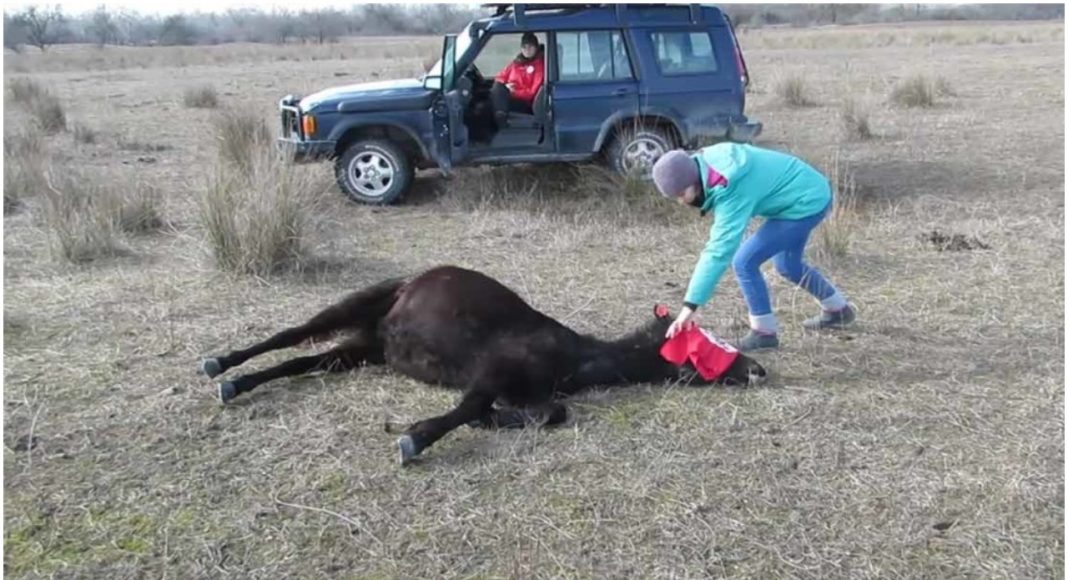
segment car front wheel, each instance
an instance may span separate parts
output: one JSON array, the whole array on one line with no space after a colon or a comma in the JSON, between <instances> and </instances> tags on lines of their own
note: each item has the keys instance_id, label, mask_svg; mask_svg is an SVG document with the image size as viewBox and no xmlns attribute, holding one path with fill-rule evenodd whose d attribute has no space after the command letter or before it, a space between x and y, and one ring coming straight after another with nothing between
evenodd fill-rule
<instances>
[{"instance_id":1,"label":"car front wheel","mask_svg":"<svg viewBox=\"0 0 1068 580\"><path fill-rule=\"evenodd\" d=\"M347 147L343 153L335 160L335 172L338 185L347 196L360 203L376 205L383 205L394 203L406 192L413 180L414 172L411 162L401 149L389 141L375 140L356 141Z\"/></svg>"}]
</instances>

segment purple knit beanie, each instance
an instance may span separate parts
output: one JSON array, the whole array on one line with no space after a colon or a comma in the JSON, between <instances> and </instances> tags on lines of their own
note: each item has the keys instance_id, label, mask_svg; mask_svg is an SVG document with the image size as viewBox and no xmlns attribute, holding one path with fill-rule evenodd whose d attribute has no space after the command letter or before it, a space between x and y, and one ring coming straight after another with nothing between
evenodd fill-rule
<instances>
[{"instance_id":1,"label":"purple knit beanie","mask_svg":"<svg viewBox=\"0 0 1068 580\"><path fill-rule=\"evenodd\" d=\"M692 157L682 150L673 150L666 153L656 161L652 169L652 178L657 188L664 197L671 198L676 198L689 186L699 183L700 179L697 164Z\"/></svg>"}]
</instances>

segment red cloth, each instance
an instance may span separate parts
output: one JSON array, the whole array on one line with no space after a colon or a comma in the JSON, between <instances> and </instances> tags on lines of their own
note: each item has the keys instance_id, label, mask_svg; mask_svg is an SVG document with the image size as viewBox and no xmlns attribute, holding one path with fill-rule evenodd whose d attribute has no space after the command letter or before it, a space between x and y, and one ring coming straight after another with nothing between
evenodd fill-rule
<instances>
[{"instance_id":1,"label":"red cloth","mask_svg":"<svg viewBox=\"0 0 1068 580\"><path fill-rule=\"evenodd\" d=\"M503 84L513 83L513 88L511 92L511 96L532 106L535 97L544 80L545 63L543 55L540 54L530 62L524 64L513 61L496 76L495 80Z\"/></svg>"},{"instance_id":2,"label":"red cloth","mask_svg":"<svg viewBox=\"0 0 1068 580\"><path fill-rule=\"evenodd\" d=\"M694 326L680 332L663 344L660 350L661 356L666 360L678 366L689 361L704 379L710 381L718 379L733 363L739 354L737 349L722 341L703 329Z\"/></svg>"}]
</instances>

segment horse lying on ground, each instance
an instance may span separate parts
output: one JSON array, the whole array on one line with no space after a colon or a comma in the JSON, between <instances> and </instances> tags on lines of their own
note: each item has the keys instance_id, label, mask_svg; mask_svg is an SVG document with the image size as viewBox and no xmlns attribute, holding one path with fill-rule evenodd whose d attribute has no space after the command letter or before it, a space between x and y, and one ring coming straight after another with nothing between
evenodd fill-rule
<instances>
[{"instance_id":1,"label":"horse lying on ground","mask_svg":"<svg viewBox=\"0 0 1068 580\"><path fill-rule=\"evenodd\" d=\"M345 331L349 337L336 347L320 354L295 358L271 368L220 382L217 393L224 403L273 379L317 371L343 371L365 364L383 364L420 381L465 389L459 404L450 412L411 424L397 442L402 465L451 431L464 424L480 427L517 427L529 424L558 425L566 420L566 407L555 400L591 386L606 386L676 380L707 384L688 363L680 368L664 360L658 353L671 320L666 308L658 305L653 319L625 337L611 342L581 335L535 309L501 283L481 273L452 266L436 267L412 278L388 280L356 292L324 310L300 326L289 328L251 347L201 361L200 371L212 378L265 352L298 345L306 340ZM763 379L766 369L741 353L716 383L746 385Z\"/></svg>"}]
</instances>

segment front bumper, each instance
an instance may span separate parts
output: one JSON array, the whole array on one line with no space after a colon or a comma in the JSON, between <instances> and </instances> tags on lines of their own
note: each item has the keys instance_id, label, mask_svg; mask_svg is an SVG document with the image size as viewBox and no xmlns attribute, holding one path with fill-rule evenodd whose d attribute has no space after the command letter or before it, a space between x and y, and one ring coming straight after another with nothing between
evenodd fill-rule
<instances>
[{"instance_id":1,"label":"front bumper","mask_svg":"<svg viewBox=\"0 0 1068 580\"><path fill-rule=\"evenodd\" d=\"M314 141L304 140L297 137L280 137L277 141L277 145L286 155L289 160L296 162L310 162L325 159L334 156L336 143L333 141Z\"/></svg>"}]
</instances>

